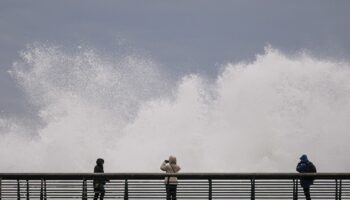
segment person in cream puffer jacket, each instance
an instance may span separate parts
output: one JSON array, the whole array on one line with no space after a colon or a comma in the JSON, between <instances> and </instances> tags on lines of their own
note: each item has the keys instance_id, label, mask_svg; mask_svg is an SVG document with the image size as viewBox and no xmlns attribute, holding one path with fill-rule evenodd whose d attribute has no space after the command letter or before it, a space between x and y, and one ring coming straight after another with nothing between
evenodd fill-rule
<instances>
[{"instance_id":1,"label":"person in cream puffer jacket","mask_svg":"<svg viewBox=\"0 0 350 200\"><path fill-rule=\"evenodd\" d=\"M167 200L176 200L177 181L177 178L175 177L166 177L165 179L167 198ZM161 170L166 172L167 173L175 173L179 172L181 168L177 164L177 162L176 157L170 155L169 160L166 160L162 163L160 168Z\"/></svg>"}]
</instances>

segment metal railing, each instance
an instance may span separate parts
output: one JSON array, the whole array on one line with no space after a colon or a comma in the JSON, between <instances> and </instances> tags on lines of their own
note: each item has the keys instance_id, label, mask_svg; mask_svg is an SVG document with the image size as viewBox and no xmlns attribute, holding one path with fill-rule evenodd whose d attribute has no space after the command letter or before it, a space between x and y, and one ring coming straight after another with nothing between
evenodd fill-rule
<instances>
[{"instance_id":1,"label":"metal railing","mask_svg":"<svg viewBox=\"0 0 350 200\"><path fill-rule=\"evenodd\" d=\"M107 173L103 174L85 173L62 173L58 174L46 173L0 173L0 200L5 199L22 199L26 200L33 199L38 199L42 200L51 199L83 199L81 200L93 199L94 192L93 191L92 180L98 178L105 178L111 181L106 184L106 192L105 199L166 199L166 193L163 179L167 176L178 176L177 199L252 199L290 199L295 200L300 199L304 199L303 191L299 184L300 178L311 177L315 177L315 184L311 186L311 195L312 199L333 199L337 200L346 199L350 199L350 173L324 173L310 174L288 173L191 173L171 174L149 173Z\"/></svg>"}]
</instances>

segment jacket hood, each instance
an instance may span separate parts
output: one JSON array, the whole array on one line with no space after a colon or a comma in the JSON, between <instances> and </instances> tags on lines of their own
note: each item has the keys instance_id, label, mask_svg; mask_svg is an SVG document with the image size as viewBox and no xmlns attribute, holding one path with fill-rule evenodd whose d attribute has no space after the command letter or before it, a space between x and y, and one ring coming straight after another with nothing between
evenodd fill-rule
<instances>
[{"instance_id":1,"label":"jacket hood","mask_svg":"<svg viewBox=\"0 0 350 200\"><path fill-rule=\"evenodd\" d=\"M102 158L98 158L96 162L97 165L102 166L104 164L104 160Z\"/></svg>"},{"instance_id":2,"label":"jacket hood","mask_svg":"<svg viewBox=\"0 0 350 200\"><path fill-rule=\"evenodd\" d=\"M169 164L176 164L177 162L177 160L175 156L170 156L169 159Z\"/></svg>"},{"instance_id":3,"label":"jacket hood","mask_svg":"<svg viewBox=\"0 0 350 200\"><path fill-rule=\"evenodd\" d=\"M306 154L303 154L300 158L301 161L306 162L308 161L308 158Z\"/></svg>"}]
</instances>

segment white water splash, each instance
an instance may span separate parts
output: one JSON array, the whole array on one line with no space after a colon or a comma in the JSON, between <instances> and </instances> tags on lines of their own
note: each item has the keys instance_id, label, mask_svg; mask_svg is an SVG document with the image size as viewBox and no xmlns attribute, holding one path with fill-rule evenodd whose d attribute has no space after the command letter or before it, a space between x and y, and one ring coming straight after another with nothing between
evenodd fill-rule
<instances>
[{"instance_id":1,"label":"white water splash","mask_svg":"<svg viewBox=\"0 0 350 200\"><path fill-rule=\"evenodd\" d=\"M106 172L157 172L160 164L169 154L176 155L184 172L209 171L214 172L288 171L293 172L301 154L307 153L320 171L345 171L350 167L350 163L347 159L350 148L348 144L350 125L350 64L316 59L305 54L289 57L269 47L263 55L258 55L255 61L249 63L227 64L215 82L211 83L198 75L188 75L182 78L177 86L171 86L164 76L157 71L158 66L149 59L133 55L115 59L111 59L88 50L70 54L60 48L36 46L26 50L22 55L22 59L14 64L12 73L23 88L31 102L40 108L39 115L45 125L34 134L25 134L30 131L9 119L1 119L0 126L2 131L0 143L1 171L17 171L87 172L92 170L96 157L103 157L106 161ZM169 90L174 92L171 96L166 96Z\"/></svg>"}]
</instances>

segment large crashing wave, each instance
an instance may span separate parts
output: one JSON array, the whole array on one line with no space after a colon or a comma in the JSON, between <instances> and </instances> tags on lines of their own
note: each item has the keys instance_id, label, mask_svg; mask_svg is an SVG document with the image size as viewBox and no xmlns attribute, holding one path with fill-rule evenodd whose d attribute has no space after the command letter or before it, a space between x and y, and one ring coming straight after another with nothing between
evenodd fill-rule
<instances>
[{"instance_id":1,"label":"large crashing wave","mask_svg":"<svg viewBox=\"0 0 350 200\"><path fill-rule=\"evenodd\" d=\"M179 80L178 85L172 86L162 73L158 70L159 66L148 58L132 55L116 58L100 55L91 50L82 50L69 54L60 47L34 46L22 52L22 59L14 64L11 73L21 86L31 102L40 109L38 114L44 125L34 134L26 134L30 128L21 126L16 122L9 119L0 119L0 127L2 131L0 143L0 171L17 171L88 172L92 170L96 157L103 157L106 161L106 172L157 172L161 162L171 154L177 156L183 171L192 172L200 171L217 172L294 171L300 155L306 152L320 171L344 171L349 169L348 153L350 149L348 144L350 125L350 64L317 59L305 54L289 57L274 49L268 47L263 55L258 55L252 63L228 63L213 83L198 75L188 75Z\"/></svg>"}]
</instances>

